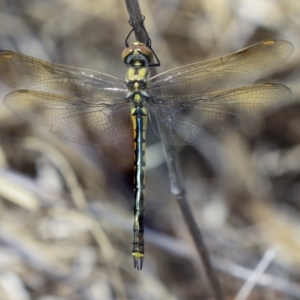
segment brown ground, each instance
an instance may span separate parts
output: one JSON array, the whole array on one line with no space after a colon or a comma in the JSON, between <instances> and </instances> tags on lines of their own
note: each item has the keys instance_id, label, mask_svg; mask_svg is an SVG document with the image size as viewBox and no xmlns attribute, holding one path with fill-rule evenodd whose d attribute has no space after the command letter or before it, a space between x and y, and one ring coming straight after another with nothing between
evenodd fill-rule
<instances>
[{"instance_id":1,"label":"brown ground","mask_svg":"<svg viewBox=\"0 0 300 300\"><path fill-rule=\"evenodd\" d=\"M1 102L0 118L0 300L116 299L121 300L176 299L191 300L212 298L202 267L177 205L170 191L168 175L159 139L150 131L148 136L146 209L145 224L146 254L143 272L133 270L131 254L132 202L132 144L131 139L117 147L92 149L69 143L47 132L29 125L12 115ZM193 147L187 146L178 148L190 204L203 233L224 292L228 299L246 299L244 295L236 296L250 276L256 276L253 289L248 299L300 299L300 293L300 153L300 65L300 2L295 0L277 1L245 0L152 0L141 2L142 13L146 16L146 25L154 48L162 63L159 72L181 65L223 55L264 40L276 38L289 40L295 47L294 55L267 82L279 82L293 89L293 97L288 106L267 118L221 140ZM76 0L1 0L0 5L0 49L12 50L53 62L99 71L123 78L126 70L120 58L125 38L130 29L125 4L119 0L84 1ZM7 92L7 87L1 86L1 99ZM265 267L261 272L258 263Z\"/></svg>"}]
</instances>

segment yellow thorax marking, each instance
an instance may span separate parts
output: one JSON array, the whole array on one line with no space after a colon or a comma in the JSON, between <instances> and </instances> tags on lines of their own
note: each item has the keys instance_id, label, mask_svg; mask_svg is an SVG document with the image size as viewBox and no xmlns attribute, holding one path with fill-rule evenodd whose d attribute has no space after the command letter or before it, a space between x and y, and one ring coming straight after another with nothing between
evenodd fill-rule
<instances>
[{"instance_id":1,"label":"yellow thorax marking","mask_svg":"<svg viewBox=\"0 0 300 300\"><path fill-rule=\"evenodd\" d=\"M136 81L147 79L146 78L148 74L148 71L146 67L140 67L137 69L133 67L129 67L127 73L126 78L127 80Z\"/></svg>"},{"instance_id":2,"label":"yellow thorax marking","mask_svg":"<svg viewBox=\"0 0 300 300\"><path fill-rule=\"evenodd\" d=\"M137 252L133 252L132 255L133 256L139 259L140 258L144 257L144 254Z\"/></svg>"}]
</instances>

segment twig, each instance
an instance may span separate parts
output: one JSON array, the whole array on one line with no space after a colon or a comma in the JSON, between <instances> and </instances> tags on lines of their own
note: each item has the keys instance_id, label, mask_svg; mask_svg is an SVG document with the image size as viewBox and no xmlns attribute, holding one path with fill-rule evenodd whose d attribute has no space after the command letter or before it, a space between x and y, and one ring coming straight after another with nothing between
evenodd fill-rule
<instances>
[{"instance_id":1,"label":"twig","mask_svg":"<svg viewBox=\"0 0 300 300\"><path fill-rule=\"evenodd\" d=\"M188 228L195 244L196 248L204 266L210 285L212 289L215 293L216 298L220 300L224 299L222 290L217 277L214 269L212 266L208 251L205 245L202 234L191 211L190 207L187 201L185 188L183 183L182 174L177 153L175 147L172 145L167 144L163 144L169 172L171 186L171 190L176 199Z\"/></svg>"},{"instance_id":2,"label":"twig","mask_svg":"<svg viewBox=\"0 0 300 300\"><path fill-rule=\"evenodd\" d=\"M286 299L300 299L300 286L295 282L291 281L289 277L285 278L272 275L271 274L263 273L260 278L256 283L259 287L267 287L272 289L277 292L287 295ZM253 275L253 270L249 269L217 256L214 256L213 259L215 268L220 270L226 274L239 279L243 281L249 281L249 278Z\"/></svg>"},{"instance_id":3,"label":"twig","mask_svg":"<svg viewBox=\"0 0 300 300\"><path fill-rule=\"evenodd\" d=\"M143 19L140 8L138 2L138 1L125 0L130 19L131 24L134 30L134 33L137 41L144 42L146 43L147 39L147 35L145 31L141 26Z\"/></svg>"},{"instance_id":4,"label":"twig","mask_svg":"<svg viewBox=\"0 0 300 300\"><path fill-rule=\"evenodd\" d=\"M271 248L266 251L262 259L253 271L251 275L250 275L248 279L240 290L238 294L236 296L235 300L247 300L251 292L255 286L259 281L267 268L270 264L271 262L274 258L277 252L277 249L275 249Z\"/></svg>"},{"instance_id":5,"label":"twig","mask_svg":"<svg viewBox=\"0 0 300 300\"><path fill-rule=\"evenodd\" d=\"M216 298L220 300L224 299L221 287L211 263L208 252L204 243L202 235L194 218L186 198L186 193L182 177L178 156L175 147L172 145L163 144L164 149L170 176L171 190L178 203L184 218L196 246L198 253L202 260L210 285L215 294ZM142 17L139 5L137 0L125 0L131 23L133 27L136 38L139 42L147 43L147 36L141 25ZM150 71L153 77L157 73L155 68L151 68Z\"/></svg>"}]
</instances>

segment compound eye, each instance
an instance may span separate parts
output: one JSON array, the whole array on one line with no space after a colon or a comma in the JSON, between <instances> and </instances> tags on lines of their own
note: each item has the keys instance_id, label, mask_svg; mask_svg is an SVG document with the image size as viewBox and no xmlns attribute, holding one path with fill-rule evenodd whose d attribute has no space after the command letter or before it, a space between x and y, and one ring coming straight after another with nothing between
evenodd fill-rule
<instances>
[{"instance_id":1,"label":"compound eye","mask_svg":"<svg viewBox=\"0 0 300 300\"><path fill-rule=\"evenodd\" d=\"M152 51L146 46L144 45L140 45L136 47L138 51L146 57L149 62L152 62L153 60L153 55Z\"/></svg>"},{"instance_id":2,"label":"compound eye","mask_svg":"<svg viewBox=\"0 0 300 300\"><path fill-rule=\"evenodd\" d=\"M134 52L135 48L135 46L131 46L129 47L124 49L122 53L122 61L125 62L128 56L132 54Z\"/></svg>"}]
</instances>

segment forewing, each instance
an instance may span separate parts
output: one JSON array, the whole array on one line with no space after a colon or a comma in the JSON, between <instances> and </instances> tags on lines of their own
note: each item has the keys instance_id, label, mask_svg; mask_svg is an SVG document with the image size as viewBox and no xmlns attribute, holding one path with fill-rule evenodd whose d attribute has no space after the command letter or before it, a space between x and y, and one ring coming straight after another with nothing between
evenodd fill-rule
<instances>
[{"instance_id":1,"label":"forewing","mask_svg":"<svg viewBox=\"0 0 300 300\"><path fill-rule=\"evenodd\" d=\"M224 136L244 126L268 115L288 103L292 94L290 89L285 85L271 84L256 85L218 92L209 93L204 96L201 95L171 96L163 98L157 98L148 104L150 115L150 119L155 132L164 142L172 144L193 144L201 142L206 142L212 139Z\"/></svg>"},{"instance_id":2,"label":"forewing","mask_svg":"<svg viewBox=\"0 0 300 300\"><path fill-rule=\"evenodd\" d=\"M195 94L201 94L235 88L252 84L258 80L265 77L270 74L283 62L290 56L294 49L293 45L289 42L281 40L269 40L257 44L225 56L184 66L167 71L151 78L149 85L150 92L152 96L159 96Z\"/></svg>"},{"instance_id":3,"label":"forewing","mask_svg":"<svg viewBox=\"0 0 300 300\"><path fill-rule=\"evenodd\" d=\"M95 144L105 146L120 144L127 136L131 134L130 115L128 111L128 105L125 100L125 85L123 81L107 74L51 63L18 53L10 51L0 51L0 79L10 87L20 89L7 95L4 102L9 109L27 122L38 126L42 126L51 131L70 141L86 145Z\"/></svg>"},{"instance_id":4,"label":"forewing","mask_svg":"<svg viewBox=\"0 0 300 300\"><path fill-rule=\"evenodd\" d=\"M129 106L125 99L125 90L121 89L111 88L95 89L94 85L77 85L64 79L58 80L38 82L32 86L39 90L19 90L9 93L4 100L5 105L14 113L24 120L34 125L43 127L67 140L81 144L86 145L109 146L121 143L131 134L131 124Z\"/></svg>"},{"instance_id":5,"label":"forewing","mask_svg":"<svg viewBox=\"0 0 300 300\"><path fill-rule=\"evenodd\" d=\"M100 87L110 87L123 88L125 84L122 80L106 74L94 71L76 68L58 64L54 64L12 51L4 51L0 51L0 80L9 86L16 89L32 89L30 86L38 81L42 81L60 78L67 78L78 84L91 84Z\"/></svg>"}]
</instances>

